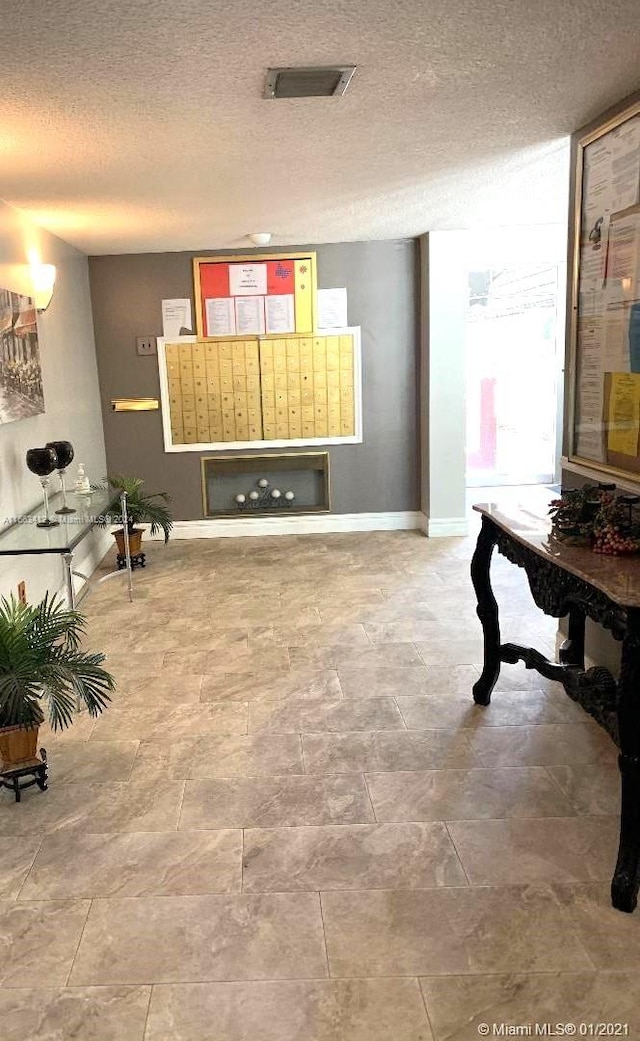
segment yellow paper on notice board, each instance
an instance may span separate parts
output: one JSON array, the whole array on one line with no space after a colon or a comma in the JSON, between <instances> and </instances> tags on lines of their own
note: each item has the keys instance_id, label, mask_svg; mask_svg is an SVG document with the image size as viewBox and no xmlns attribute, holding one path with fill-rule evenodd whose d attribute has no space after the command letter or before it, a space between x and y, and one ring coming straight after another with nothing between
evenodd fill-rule
<instances>
[{"instance_id":1,"label":"yellow paper on notice board","mask_svg":"<svg viewBox=\"0 0 640 1041\"><path fill-rule=\"evenodd\" d=\"M607 443L610 451L636 457L638 453L638 440L640 432L640 374L630 373L611 373L611 379L608 412L608 428Z\"/></svg>"}]
</instances>

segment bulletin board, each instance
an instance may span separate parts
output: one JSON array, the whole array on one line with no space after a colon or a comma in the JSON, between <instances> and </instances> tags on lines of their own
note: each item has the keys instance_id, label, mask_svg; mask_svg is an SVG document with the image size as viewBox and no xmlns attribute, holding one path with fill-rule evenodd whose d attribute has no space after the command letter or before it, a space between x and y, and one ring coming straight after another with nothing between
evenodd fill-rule
<instances>
[{"instance_id":1,"label":"bulletin board","mask_svg":"<svg viewBox=\"0 0 640 1041\"><path fill-rule=\"evenodd\" d=\"M640 94L575 135L572 144L572 244L569 287L567 391L567 462L619 477L640 475Z\"/></svg>"},{"instance_id":2,"label":"bulletin board","mask_svg":"<svg viewBox=\"0 0 640 1041\"><path fill-rule=\"evenodd\" d=\"M312 336L221 338L204 340L190 335L171 340L157 339L165 452L177 452L355 443L362 442L362 377L360 328L351 326L325 335Z\"/></svg>"},{"instance_id":3,"label":"bulletin board","mask_svg":"<svg viewBox=\"0 0 640 1041\"><path fill-rule=\"evenodd\" d=\"M194 273L196 328L200 340L236 337L303 334L313 334L316 329L316 296L317 292L316 253L258 254L193 258Z\"/></svg>"}]
</instances>

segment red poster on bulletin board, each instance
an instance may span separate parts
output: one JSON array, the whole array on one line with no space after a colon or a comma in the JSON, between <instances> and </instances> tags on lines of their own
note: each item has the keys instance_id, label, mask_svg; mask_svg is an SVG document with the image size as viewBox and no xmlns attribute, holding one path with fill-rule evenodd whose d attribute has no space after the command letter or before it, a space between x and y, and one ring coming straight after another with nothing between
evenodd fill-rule
<instances>
[{"instance_id":1,"label":"red poster on bulletin board","mask_svg":"<svg viewBox=\"0 0 640 1041\"><path fill-rule=\"evenodd\" d=\"M255 254L194 259L194 278L197 332L201 339L210 339L261 335L312 334L315 330L316 298L316 253L296 253L287 255Z\"/></svg>"}]
</instances>

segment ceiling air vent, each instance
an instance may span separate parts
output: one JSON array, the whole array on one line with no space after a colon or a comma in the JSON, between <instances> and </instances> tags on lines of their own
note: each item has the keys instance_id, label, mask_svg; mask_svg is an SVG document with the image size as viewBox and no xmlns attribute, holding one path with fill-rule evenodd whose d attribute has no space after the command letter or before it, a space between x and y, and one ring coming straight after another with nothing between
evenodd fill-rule
<instances>
[{"instance_id":1,"label":"ceiling air vent","mask_svg":"<svg viewBox=\"0 0 640 1041\"><path fill-rule=\"evenodd\" d=\"M324 67L276 68L267 70L264 93L264 98L336 97L344 94L355 71L356 66L332 66Z\"/></svg>"}]
</instances>

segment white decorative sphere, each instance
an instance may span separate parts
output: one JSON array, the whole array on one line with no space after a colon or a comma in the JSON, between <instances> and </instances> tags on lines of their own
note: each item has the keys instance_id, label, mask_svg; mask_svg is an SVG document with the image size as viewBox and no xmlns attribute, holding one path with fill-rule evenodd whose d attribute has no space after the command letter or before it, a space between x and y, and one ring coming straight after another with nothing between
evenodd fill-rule
<instances>
[{"instance_id":1,"label":"white decorative sphere","mask_svg":"<svg viewBox=\"0 0 640 1041\"><path fill-rule=\"evenodd\" d=\"M291 491L287 491L284 496L286 500L290 501L294 500L295 496L293 492Z\"/></svg>"},{"instance_id":2,"label":"white decorative sphere","mask_svg":"<svg viewBox=\"0 0 640 1041\"><path fill-rule=\"evenodd\" d=\"M254 490L249 493L249 499L256 501L259 497L259 493L258 492Z\"/></svg>"},{"instance_id":3,"label":"white decorative sphere","mask_svg":"<svg viewBox=\"0 0 640 1041\"><path fill-rule=\"evenodd\" d=\"M258 485L259 487L264 488L268 487L269 483L267 479L263 478L258 481Z\"/></svg>"},{"instance_id":4,"label":"white decorative sphere","mask_svg":"<svg viewBox=\"0 0 640 1041\"><path fill-rule=\"evenodd\" d=\"M271 492L271 496L272 498L277 499L281 496L281 491L276 488L274 488Z\"/></svg>"},{"instance_id":5,"label":"white decorative sphere","mask_svg":"<svg viewBox=\"0 0 640 1041\"><path fill-rule=\"evenodd\" d=\"M246 500L245 494L240 493L236 495L236 502L240 504L244 503Z\"/></svg>"}]
</instances>

